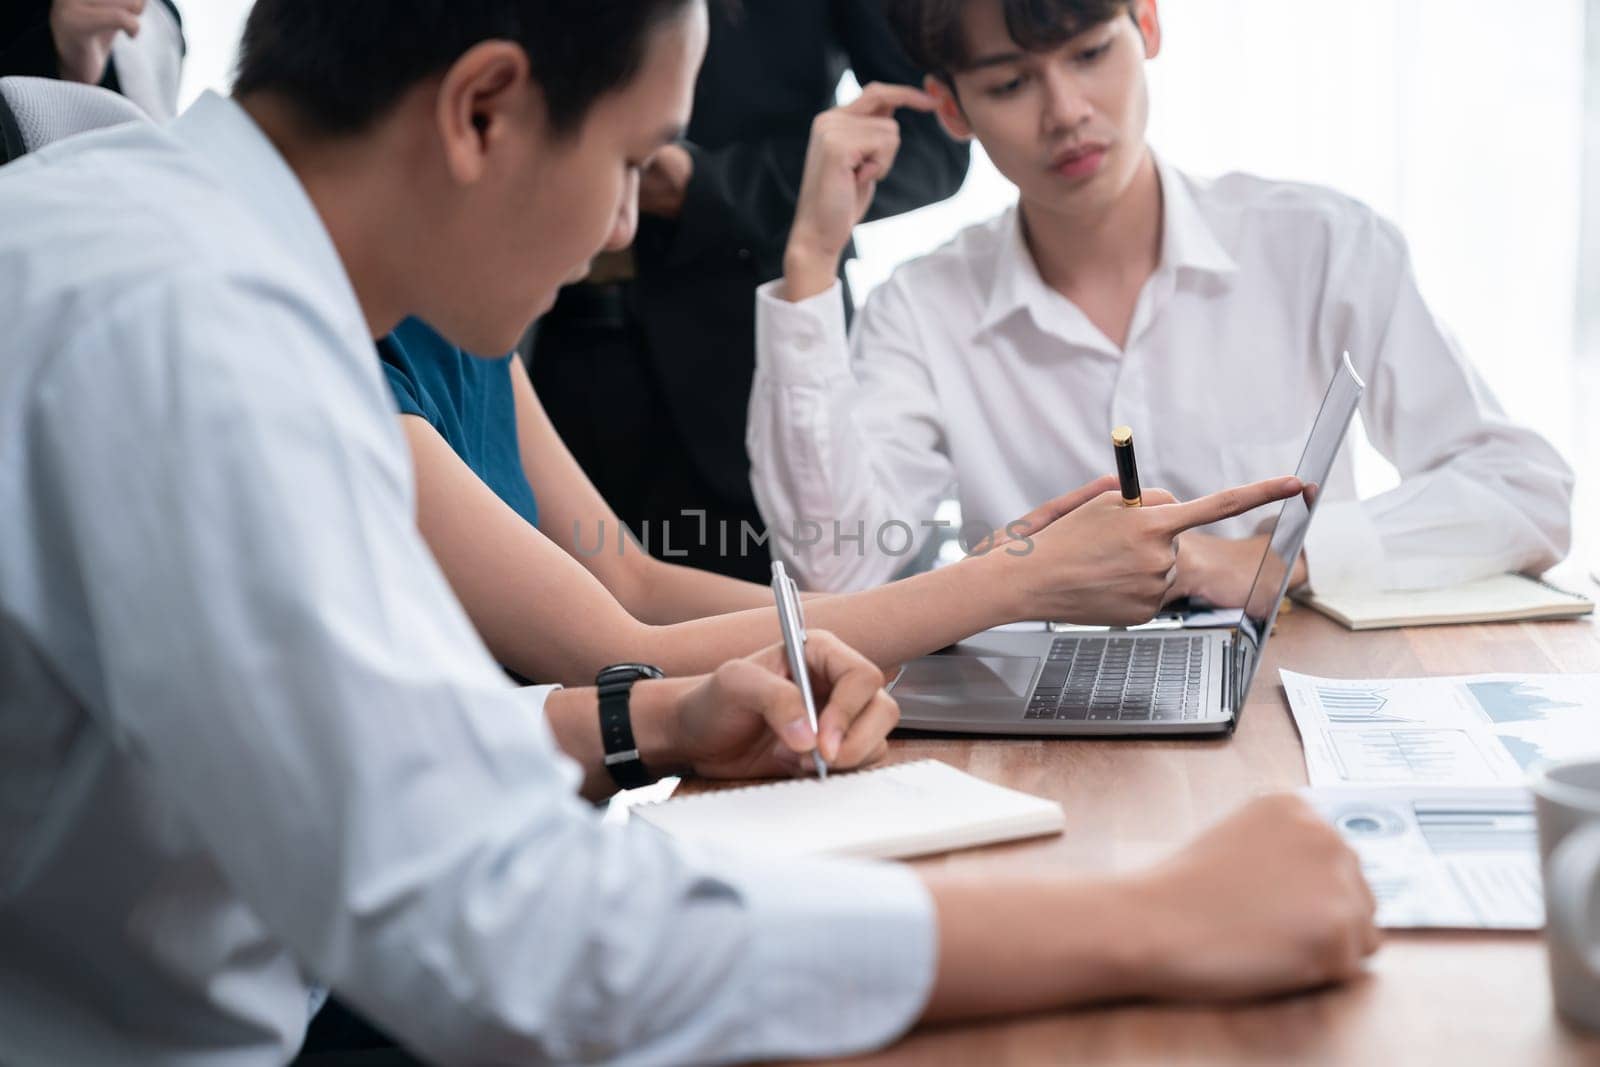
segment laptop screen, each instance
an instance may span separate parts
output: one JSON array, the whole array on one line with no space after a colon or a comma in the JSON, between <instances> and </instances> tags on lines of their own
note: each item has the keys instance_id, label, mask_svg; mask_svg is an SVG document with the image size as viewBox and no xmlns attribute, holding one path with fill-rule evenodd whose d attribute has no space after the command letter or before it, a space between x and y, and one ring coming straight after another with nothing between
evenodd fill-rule
<instances>
[{"instance_id":1,"label":"laptop screen","mask_svg":"<svg viewBox=\"0 0 1600 1067\"><path fill-rule=\"evenodd\" d=\"M1233 712L1236 720L1242 711L1259 659L1290 581L1294 561L1298 558L1321 493L1365 387L1345 353L1328 389L1295 473L1306 486L1304 493L1284 502L1272 528L1268 545L1253 582L1235 640L1232 673Z\"/></svg>"}]
</instances>

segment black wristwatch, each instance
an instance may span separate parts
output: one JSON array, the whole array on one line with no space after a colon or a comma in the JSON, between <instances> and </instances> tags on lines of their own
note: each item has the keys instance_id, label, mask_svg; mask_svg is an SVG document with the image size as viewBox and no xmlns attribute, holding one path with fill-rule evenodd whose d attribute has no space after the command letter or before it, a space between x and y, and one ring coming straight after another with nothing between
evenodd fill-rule
<instances>
[{"instance_id":1,"label":"black wristwatch","mask_svg":"<svg viewBox=\"0 0 1600 1067\"><path fill-rule=\"evenodd\" d=\"M656 778L645 767L640 758L631 725L630 696L634 683L641 680L664 678L663 672L656 667L635 663L623 663L605 667L597 674L596 683L599 693L599 716L605 767L619 788L630 789L650 784Z\"/></svg>"}]
</instances>

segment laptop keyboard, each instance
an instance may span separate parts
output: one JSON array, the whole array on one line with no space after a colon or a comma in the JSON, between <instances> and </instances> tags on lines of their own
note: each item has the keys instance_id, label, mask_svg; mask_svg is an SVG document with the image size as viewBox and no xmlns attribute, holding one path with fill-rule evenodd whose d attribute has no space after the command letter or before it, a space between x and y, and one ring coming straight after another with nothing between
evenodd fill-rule
<instances>
[{"instance_id":1,"label":"laptop keyboard","mask_svg":"<svg viewBox=\"0 0 1600 1067\"><path fill-rule=\"evenodd\" d=\"M1204 710L1204 636L1096 638L1075 636L1055 639L1023 718L1087 721L1179 721L1199 718Z\"/></svg>"}]
</instances>

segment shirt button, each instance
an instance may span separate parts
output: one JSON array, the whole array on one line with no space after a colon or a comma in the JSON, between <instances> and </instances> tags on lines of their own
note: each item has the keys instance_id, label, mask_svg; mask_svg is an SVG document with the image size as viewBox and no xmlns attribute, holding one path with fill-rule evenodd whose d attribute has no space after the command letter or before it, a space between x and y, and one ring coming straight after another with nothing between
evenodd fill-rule
<instances>
[{"instance_id":1,"label":"shirt button","mask_svg":"<svg viewBox=\"0 0 1600 1067\"><path fill-rule=\"evenodd\" d=\"M752 253L750 249L746 248L739 248L736 254L738 259L742 261L749 261L752 257Z\"/></svg>"},{"instance_id":2,"label":"shirt button","mask_svg":"<svg viewBox=\"0 0 1600 1067\"><path fill-rule=\"evenodd\" d=\"M809 352L815 345L815 341L812 335L808 334L802 334L795 339L795 347L802 352Z\"/></svg>"}]
</instances>

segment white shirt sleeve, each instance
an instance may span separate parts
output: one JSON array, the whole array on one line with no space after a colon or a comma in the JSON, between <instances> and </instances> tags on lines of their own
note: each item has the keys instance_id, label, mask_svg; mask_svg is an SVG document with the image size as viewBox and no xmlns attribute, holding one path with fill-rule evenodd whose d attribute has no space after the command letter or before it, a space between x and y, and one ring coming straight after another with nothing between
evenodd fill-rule
<instances>
[{"instance_id":1,"label":"white shirt sleeve","mask_svg":"<svg viewBox=\"0 0 1600 1067\"><path fill-rule=\"evenodd\" d=\"M41 522L58 531L49 572L77 575L58 595L81 598L94 648L81 648L73 686L208 850L232 888L309 971L421 1054L448 1062L708 1062L847 1054L891 1041L917 1017L931 987L935 947L931 904L919 881L903 867L838 862L759 860L691 853L644 826L607 827L573 792L579 771L557 748L540 712L547 691L516 691L492 662L414 528L411 484L402 442L381 402L377 374L359 375L333 347L339 334L280 295L229 287L196 273L98 314L38 384L30 428Z\"/></svg>"},{"instance_id":2,"label":"white shirt sleeve","mask_svg":"<svg viewBox=\"0 0 1600 1067\"><path fill-rule=\"evenodd\" d=\"M1360 412L1371 443L1400 471L1401 485L1367 500L1332 503L1320 509L1307 537L1306 556L1312 586L1326 588L1355 584L1400 589L1447 585L1506 571L1543 572L1564 557L1570 546L1572 471L1553 447L1534 430L1512 423L1420 295L1403 239L1393 227L1369 212L1366 224L1336 238L1318 323L1319 345L1333 358L1346 349L1368 386Z\"/></svg>"},{"instance_id":3,"label":"white shirt sleeve","mask_svg":"<svg viewBox=\"0 0 1600 1067\"><path fill-rule=\"evenodd\" d=\"M955 482L939 402L927 363L918 350L914 317L902 294L891 284L879 288L859 314L851 342L847 342L840 285L805 301L790 302L777 295L780 279L757 290L757 353L747 429L753 492L778 551L792 564L805 587L833 592L865 589L889 581L926 539L940 501Z\"/></svg>"}]
</instances>

